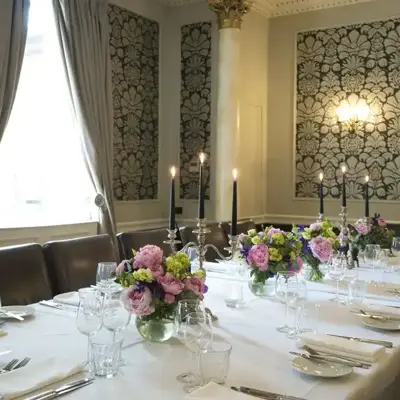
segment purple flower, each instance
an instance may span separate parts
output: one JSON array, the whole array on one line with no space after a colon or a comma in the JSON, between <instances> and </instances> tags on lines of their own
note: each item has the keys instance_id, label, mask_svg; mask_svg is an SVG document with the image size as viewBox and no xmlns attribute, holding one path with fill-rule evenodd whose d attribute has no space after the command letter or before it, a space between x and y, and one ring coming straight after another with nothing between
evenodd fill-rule
<instances>
[{"instance_id":1,"label":"purple flower","mask_svg":"<svg viewBox=\"0 0 400 400\"><path fill-rule=\"evenodd\" d=\"M313 256L319 260L321 262L328 262L331 257L333 252L333 248L331 242L327 239L321 236L318 236L318 237L311 239L309 243L309 246L312 252Z\"/></svg>"},{"instance_id":2,"label":"purple flower","mask_svg":"<svg viewBox=\"0 0 400 400\"><path fill-rule=\"evenodd\" d=\"M120 272L128 271L128 267L130 263L130 260L124 260L117 266L116 270L116 274L119 275L122 273Z\"/></svg>"},{"instance_id":3,"label":"purple flower","mask_svg":"<svg viewBox=\"0 0 400 400\"><path fill-rule=\"evenodd\" d=\"M260 271L265 271L268 269L268 265L269 257L268 246L265 244L261 243L254 246L249 250L247 258L247 262L252 265L256 266Z\"/></svg>"}]
</instances>

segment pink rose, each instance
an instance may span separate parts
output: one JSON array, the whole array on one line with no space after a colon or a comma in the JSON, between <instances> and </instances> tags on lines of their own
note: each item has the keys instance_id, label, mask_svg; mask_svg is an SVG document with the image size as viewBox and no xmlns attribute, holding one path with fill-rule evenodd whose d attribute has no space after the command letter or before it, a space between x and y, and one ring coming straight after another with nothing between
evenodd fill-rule
<instances>
[{"instance_id":1,"label":"pink rose","mask_svg":"<svg viewBox=\"0 0 400 400\"><path fill-rule=\"evenodd\" d=\"M143 287L139 288L134 286L127 290L127 300L126 302L131 313L138 315L149 315L154 312L154 308L151 304L152 300L152 293L148 287Z\"/></svg>"},{"instance_id":2,"label":"pink rose","mask_svg":"<svg viewBox=\"0 0 400 400\"><path fill-rule=\"evenodd\" d=\"M261 243L254 246L249 250L247 258L247 262L252 265L256 266L260 271L265 271L268 269L268 265L269 257L268 246L265 244Z\"/></svg>"},{"instance_id":3,"label":"pink rose","mask_svg":"<svg viewBox=\"0 0 400 400\"><path fill-rule=\"evenodd\" d=\"M363 222L358 222L355 227L357 231L360 235L366 235L370 232L371 228L370 224Z\"/></svg>"},{"instance_id":4,"label":"pink rose","mask_svg":"<svg viewBox=\"0 0 400 400\"><path fill-rule=\"evenodd\" d=\"M282 233L282 230L277 228L271 228L267 233L267 237L270 237L272 234L277 233Z\"/></svg>"},{"instance_id":5,"label":"pink rose","mask_svg":"<svg viewBox=\"0 0 400 400\"><path fill-rule=\"evenodd\" d=\"M165 293L164 299L165 303L169 304L173 304L175 300L175 296L174 295L169 293Z\"/></svg>"},{"instance_id":6,"label":"pink rose","mask_svg":"<svg viewBox=\"0 0 400 400\"><path fill-rule=\"evenodd\" d=\"M162 266L160 265L154 269L150 268L149 269L154 277L156 279L157 279L164 274L164 270Z\"/></svg>"},{"instance_id":7,"label":"pink rose","mask_svg":"<svg viewBox=\"0 0 400 400\"><path fill-rule=\"evenodd\" d=\"M380 218L379 217L378 221L377 221L379 226L384 228L385 227L387 226L387 221L384 220Z\"/></svg>"},{"instance_id":8,"label":"pink rose","mask_svg":"<svg viewBox=\"0 0 400 400\"><path fill-rule=\"evenodd\" d=\"M177 295L183 291L185 287L181 280L178 279L171 275L171 274L167 273L166 275L158 277L158 281L161 285L163 289L165 292L173 295Z\"/></svg>"},{"instance_id":9,"label":"pink rose","mask_svg":"<svg viewBox=\"0 0 400 400\"><path fill-rule=\"evenodd\" d=\"M332 255L333 251L332 243L327 239L321 236L318 236L318 237L311 239L309 243L309 246L312 252L313 256L319 260L321 262L328 262L330 259Z\"/></svg>"},{"instance_id":10,"label":"pink rose","mask_svg":"<svg viewBox=\"0 0 400 400\"><path fill-rule=\"evenodd\" d=\"M193 291L196 295L200 296L204 293L206 292L206 287L201 279L197 277L189 277L184 280L184 289Z\"/></svg>"}]
</instances>

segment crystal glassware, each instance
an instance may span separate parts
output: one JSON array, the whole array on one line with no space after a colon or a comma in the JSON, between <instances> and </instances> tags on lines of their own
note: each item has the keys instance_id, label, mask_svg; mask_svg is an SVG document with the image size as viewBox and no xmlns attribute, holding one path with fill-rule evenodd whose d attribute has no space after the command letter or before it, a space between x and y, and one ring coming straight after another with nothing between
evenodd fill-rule
<instances>
[{"instance_id":1,"label":"crystal glassware","mask_svg":"<svg viewBox=\"0 0 400 400\"><path fill-rule=\"evenodd\" d=\"M358 279L358 270L355 268L346 268L344 273L343 280L343 281L347 283L348 290L348 294L347 299L342 303L347 304L351 304L353 301L353 286L354 282Z\"/></svg>"},{"instance_id":2,"label":"crystal glassware","mask_svg":"<svg viewBox=\"0 0 400 400\"><path fill-rule=\"evenodd\" d=\"M368 244L365 246L364 255L365 261L369 267L375 268L376 263L377 259L378 253L380 250L380 245L374 244Z\"/></svg>"},{"instance_id":3,"label":"crystal glassware","mask_svg":"<svg viewBox=\"0 0 400 400\"><path fill-rule=\"evenodd\" d=\"M316 333L318 332L319 325L319 321L320 303L308 303L304 302L306 303L301 303L296 306L296 315L295 328L294 339L300 334L309 332Z\"/></svg>"},{"instance_id":4,"label":"crystal glassware","mask_svg":"<svg viewBox=\"0 0 400 400\"><path fill-rule=\"evenodd\" d=\"M91 360L92 362L94 375L98 377L111 378L117 375L118 369L121 353L123 340L120 338L116 340L115 339L111 340L101 340L96 336L92 336L90 340L91 350Z\"/></svg>"},{"instance_id":5,"label":"crystal glassware","mask_svg":"<svg viewBox=\"0 0 400 400\"><path fill-rule=\"evenodd\" d=\"M345 257L340 257L340 254L336 257L332 258L329 264L328 269L328 274L330 278L336 282L336 294L334 298L330 300L337 303L341 302L339 295L339 283L343 278L345 276L346 268L347 270L347 265Z\"/></svg>"},{"instance_id":6,"label":"crystal glassware","mask_svg":"<svg viewBox=\"0 0 400 400\"><path fill-rule=\"evenodd\" d=\"M355 280L352 286L352 302L355 304L359 304L363 303L363 302L368 290L368 282L363 280Z\"/></svg>"},{"instance_id":7,"label":"crystal glassware","mask_svg":"<svg viewBox=\"0 0 400 400\"><path fill-rule=\"evenodd\" d=\"M102 291L107 291L114 290L117 286L115 282L115 272L118 265L114 262L100 262L97 267L96 282L97 287Z\"/></svg>"},{"instance_id":8,"label":"crystal glassware","mask_svg":"<svg viewBox=\"0 0 400 400\"><path fill-rule=\"evenodd\" d=\"M283 333L287 333L290 329L287 323L288 307L290 304L295 302L298 296L299 282L296 273L292 272L278 272L276 279L275 286L276 298L284 304L284 310L285 324L282 326L277 328L277 331Z\"/></svg>"},{"instance_id":9,"label":"crystal glassware","mask_svg":"<svg viewBox=\"0 0 400 400\"><path fill-rule=\"evenodd\" d=\"M177 305L175 312L175 319L176 331L178 338L183 339L179 335L183 332L179 328L182 322L184 322L187 316L192 313L197 312L206 313L205 307L204 303L200 300L196 299L190 299L186 300L180 300Z\"/></svg>"},{"instance_id":10,"label":"crystal glassware","mask_svg":"<svg viewBox=\"0 0 400 400\"><path fill-rule=\"evenodd\" d=\"M400 237L394 237L392 241L391 248L393 254L397 257L399 257L400 255Z\"/></svg>"},{"instance_id":11,"label":"crystal glassware","mask_svg":"<svg viewBox=\"0 0 400 400\"><path fill-rule=\"evenodd\" d=\"M88 337L87 356L87 368L91 371L90 342L90 336L94 334L100 330L102 325L102 318L101 314L102 304L102 298L100 293L95 290L90 290L86 289L79 289L79 295L80 299L76 317L76 325L79 332Z\"/></svg>"}]
</instances>

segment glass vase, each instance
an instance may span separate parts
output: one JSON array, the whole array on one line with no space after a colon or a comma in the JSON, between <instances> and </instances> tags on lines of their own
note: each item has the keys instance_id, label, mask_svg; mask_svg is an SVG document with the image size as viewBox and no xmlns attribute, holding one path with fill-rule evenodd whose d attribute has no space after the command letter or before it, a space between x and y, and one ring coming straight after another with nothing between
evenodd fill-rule
<instances>
[{"instance_id":1,"label":"glass vase","mask_svg":"<svg viewBox=\"0 0 400 400\"><path fill-rule=\"evenodd\" d=\"M140 335L146 340L153 342L164 342L170 339L174 335L175 325L173 317L161 319L152 319L148 316L136 316L136 327Z\"/></svg>"},{"instance_id":2,"label":"glass vase","mask_svg":"<svg viewBox=\"0 0 400 400\"><path fill-rule=\"evenodd\" d=\"M318 266L319 267L314 268L309 264L306 262L303 263L303 267L302 269L304 278L306 281L310 281L317 282L323 280L324 276L322 265Z\"/></svg>"},{"instance_id":3,"label":"glass vase","mask_svg":"<svg viewBox=\"0 0 400 400\"><path fill-rule=\"evenodd\" d=\"M250 281L249 282L249 288L252 293L256 296L266 298L270 298L275 296L275 279L273 278L266 279L265 282L258 282L255 277L252 277Z\"/></svg>"}]
</instances>

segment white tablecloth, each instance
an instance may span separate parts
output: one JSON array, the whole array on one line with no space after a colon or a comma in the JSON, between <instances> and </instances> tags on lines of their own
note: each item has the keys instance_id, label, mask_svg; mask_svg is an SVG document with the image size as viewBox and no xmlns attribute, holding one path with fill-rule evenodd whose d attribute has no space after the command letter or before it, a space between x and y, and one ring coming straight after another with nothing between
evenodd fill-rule
<instances>
[{"instance_id":1,"label":"white tablecloth","mask_svg":"<svg viewBox=\"0 0 400 400\"><path fill-rule=\"evenodd\" d=\"M347 306L337 305L329 301L333 294L320 291L309 290L309 302L318 302L321 306L319 331L327 333L373 338L393 341L397 347L388 351L386 356L369 370L356 369L351 375L338 379L318 379L302 375L292 369L289 351L296 350L296 343L275 330L283 321L283 305L270 300L255 298L246 288L245 293L247 304L243 309L230 309L225 306L224 295L233 283L220 278L213 278L210 273L207 282L210 291L206 296L206 303L220 319L214 333L228 339L233 345L228 385L253 387L263 390L296 396L309 400L400 400L400 333L384 333L365 328ZM169 343L158 344L141 341L135 330L134 321L127 334L127 346L122 353L128 362L115 379L97 379L94 384L70 394L69 399L84 400L92 397L97 399L174 400L184 399L185 394L175 376L185 371L186 349L177 341L172 339ZM86 359L87 338L79 333L75 326L75 316L73 312L56 310L35 304L36 316L23 322L9 322L6 326L9 335L0 339L0 350L8 347L13 349L13 354L2 358L6 361L11 357L32 357L32 363L57 355L78 360ZM400 299L391 298L400 303Z\"/></svg>"}]
</instances>

